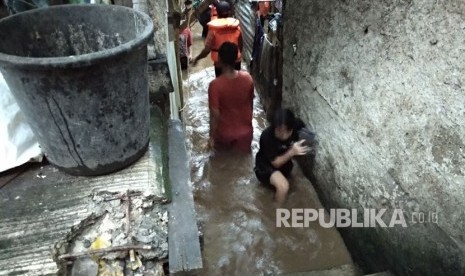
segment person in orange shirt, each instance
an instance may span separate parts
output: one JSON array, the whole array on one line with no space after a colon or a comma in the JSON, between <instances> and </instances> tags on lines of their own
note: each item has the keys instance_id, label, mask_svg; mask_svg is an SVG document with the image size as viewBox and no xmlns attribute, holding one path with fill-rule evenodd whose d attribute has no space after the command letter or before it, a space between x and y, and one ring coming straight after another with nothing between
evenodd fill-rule
<instances>
[{"instance_id":1,"label":"person in orange shirt","mask_svg":"<svg viewBox=\"0 0 465 276\"><path fill-rule=\"evenodd\" d=\"M234 43L228 42L224 42L219 49L219 64L223 73L211 82L208 89L208 97L210 113L210 133L209 144L211 148L220 149L233 149L247 153L251 153L251 144L253 136L252 118L253 110L254 87L252 77L248 72L234 69L238 53L238 48Z\"/></svg>"},{"instance_id":2,"label":"person in orange shirt","mask_svg":"<svg viewBox=\"0 0 465 276\"><path fill-rule=\"evenodd\" d=\"M205 41L205 45L201 53L192 60L193 65L195 66L199 60L205 58L210 52L215 68L215 74L217 77L222 74L221 67L219 64L218 51L220 46L225 42L233 42L238 48L238 56L234 66L235 70L240 70L241 66L242 37L239 20L231 17L231 5L225 1L220 1L216 7L218 18L209 22L208 24L209 30Z\"/></svg>"}]
</instances>

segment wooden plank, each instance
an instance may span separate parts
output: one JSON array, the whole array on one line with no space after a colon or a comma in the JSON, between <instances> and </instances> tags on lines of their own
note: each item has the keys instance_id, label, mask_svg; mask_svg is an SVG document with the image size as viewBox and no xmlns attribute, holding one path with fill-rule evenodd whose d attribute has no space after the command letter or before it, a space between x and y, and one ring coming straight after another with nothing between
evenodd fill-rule
<instances>
[{"instance_id":1,"label":"wooden plank","mask_svg":"<svg viewBox=\"0 0 465 276\"><path fill-rule=\"evenodd\" d=\"M187 152L185 144L185 138L181 122L178 120L171 120L168 127L169 155L169 174L172 187L172 201L168 208L169 215L168 226L168 232L169 268L170 274L177 275L198 273L202 268L202 261L198 231L192 191L189 185L190 172L188 164Z\"/></svg>"}]
</instances>

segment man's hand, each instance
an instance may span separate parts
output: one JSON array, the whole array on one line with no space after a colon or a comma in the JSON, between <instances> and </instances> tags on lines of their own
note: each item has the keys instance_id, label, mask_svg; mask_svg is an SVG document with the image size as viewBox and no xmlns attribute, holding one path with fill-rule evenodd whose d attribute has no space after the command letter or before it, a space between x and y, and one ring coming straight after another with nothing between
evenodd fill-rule
<instances>
[{"instance_id":1,"label":"man's hand","mask_svg":"<svg viewBox=\"0 0 465 276\"><path fill-rule=\"evenodd\" d=\"M308 153L310 149L308 146L303 145L303 144L305 141L306 140L301 140L293 144L291 150L292 156L304 155Z\"/></svg>"},{"instance_id":2,"label":"man's hand","mask_svg":"<svg viewBox=\"0 0 465 276\"><path fill-rule=\"evenodd\" d=\"M193 59L191 57L190 62L190 63L192 66L196 66L198 61L197 57Z\"/></svg>"},{"instance_id":3,"label":"man's hand","mask_svg":"<svg viewBox=\"0 0 465 276\"><path fill-rule=\"evenodd\" d=\"M205 45L205 46L200 53L201 54L198 54L192 61L191 63L194 67L197 64L198 60L202 59L206 57L207 57L211 50L209 47L210 46Z\"/></svg>"}]
</instances>

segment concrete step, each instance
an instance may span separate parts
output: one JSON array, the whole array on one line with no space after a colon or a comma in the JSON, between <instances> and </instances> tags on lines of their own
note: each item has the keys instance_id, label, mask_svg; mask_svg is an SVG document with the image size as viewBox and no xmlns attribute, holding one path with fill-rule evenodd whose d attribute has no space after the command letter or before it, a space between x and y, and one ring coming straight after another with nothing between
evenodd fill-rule
<instances>
[{"instance_id":1,"label":"concrete step","mask_svg":"<svg viewBox=\"0 0 465 276\"><path fill-rule=\"evenodd\" d=\"M283 275L290 276L361 276L362 274L357 267L356 267L352 265L344 265L342 266L333 268L325 270L321 270L304 272L293 273L285 274ZM395 275L388 271L384 271L386 272L382 272L366 275L362 275L365 276L393 276Z\"/></svg>"},{"instance_id":2,"label":"concrete step","mask_svg":"<svg viewBox=\"0 0 465 276\"><path fill-rule=\"evenodd\" d=\"M342 265L342 266L329 269L325 270L318 270L314 271L302 272L285 274L283 275L290 276L359 276L360 274L355 266L348 264L346 265Z\"/></svg>"},{"instance_id":3,"label":"concrete step","mask_svg":"<svg viewBox=\"0 0 465 276\"><path fill-rule=\"evenodd\" d=\"M385 272L381 272L372 274L363 275L366 276L394 276L394 274L392 274L392 273L388 271L383 271Z\"/></svg>"}]
</instances>

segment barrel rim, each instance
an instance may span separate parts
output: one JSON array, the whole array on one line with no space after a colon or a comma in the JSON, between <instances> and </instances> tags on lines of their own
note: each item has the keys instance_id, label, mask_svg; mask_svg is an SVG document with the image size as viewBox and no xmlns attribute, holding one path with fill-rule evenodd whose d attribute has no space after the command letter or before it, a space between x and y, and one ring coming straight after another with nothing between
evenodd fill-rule
<instances>
[{"instance_id":1,"label":"barrel rim","mask_svg":"<svg viewBox=\"0 0 465 276\"><path fill-rule=\"evenodd\" d=\"M34 9L9 16L0 20L0 24L4 21L11 20L11 18L18 16L23 16L28 13L40 13L44 9L72 9L75 7L83 8L84 7L106 9L106 8L131 10L131 11L139 16L146 24L142 32L133 39L116 47L86 54L72 56L52 57L27 57L7 54L0 52L0 67L9 67L35 69L60 68L79 68L93 65L107 59L130 52L147 43L147 42L152 36L154 30L153 21L147 14L124 6L100 4L64 4L66 5L49 6L51 7Z\"/></svg>"}]
</instances>

